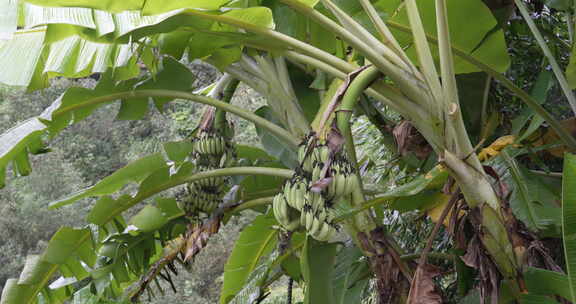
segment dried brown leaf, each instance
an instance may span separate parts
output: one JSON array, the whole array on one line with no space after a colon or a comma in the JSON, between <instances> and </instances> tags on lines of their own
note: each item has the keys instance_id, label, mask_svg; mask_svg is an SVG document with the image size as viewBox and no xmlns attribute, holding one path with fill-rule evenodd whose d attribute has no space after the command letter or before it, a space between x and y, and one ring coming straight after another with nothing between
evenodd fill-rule
<instances>
[{"instance_id":1,"label":"dried brown leaf","mask_svg":"<svg viewBox=\"0 0 576 304\"><path fill-rule=\"evenodd\" d=\"M441 273L438 267L428 264L424 264L419 266L413 278L407 303L410 304L438 304L442 303L442 298L437 290L433 279Z\"/></svg>"},{"instance_id":2,"label":"dried brown leaf","mask_svg":"<svg viewBox=\"0 0 576 304\"><path fill-rule=\"evenodd\" d=\"M328 134L326 142L329 149L334 154L340 151L342 148L345 142L345 138L344 137L337 128L336 126L333 126Z\"/></svg>"},{"instance_id":3,"label":"dried brown leaf","mask_svg":"<svg viewBox=\"0 0 576 304\"><path fill-rule=\"evenodd\" d=\"M481 249L480 244L478 238L474 237L470 242L468 245L465 255L461 257L461 260L468 266L474 268L478 268L481 253Z\"/></svg>"},{"instance_id":4,"label":"dried brown leaf","mask_svg":"<svg viewBox=\"0 0 576 304\"><path fill-rule=\"evenodd\" d=\"M378 293L378 303L391 303L403 294L408 290L409 280L406 273L401 268L407 265L400 265L401 261L399 256L393 247L389 246L381 226L370 232L370 237L364 233L357 233L362 247L368 253L370 266L376 277L376 281Z\"/></svg>"},{"instance_id":5,"label":"dried brown leaf","mask_svg":"<svg viewBox=\"0 0 576 304\"><path fill-rule=\"evenodd\" d=\"M212 218L201 225L195 225L190 229L188 234L187 239L184 257L184 261L187 262L193 259L206 245L210 237L214 234L218 232L220 226L220 222L221 218L217 216Z\"/></svg>"},{"instance_id":6,"label":"dried brown leaf","mask_svg":"<svg viewBox=\"0 0 576 304\"><path fill-rule=\"evenodd\" d=\"M333 179L332 177L325 177L327 178L322 178L312 184L310 190L313 192L319 193L323 190L329 186Z\"/></svg>"},{"instance_id":7,"label":"dried brown leaf","mask_svg":"<svg viewBox=\"0 0 576 304\"><path fill-rule=\"evenodd\" d=\"M406 121L403 121L394 127L393 132L392 132L397 143L398 149L398 153L403 156L407 155L408 152L412 152L416 157L422 160L427 158L433 150L426 140L410 122Z\"/></svg>"}]
</instances>

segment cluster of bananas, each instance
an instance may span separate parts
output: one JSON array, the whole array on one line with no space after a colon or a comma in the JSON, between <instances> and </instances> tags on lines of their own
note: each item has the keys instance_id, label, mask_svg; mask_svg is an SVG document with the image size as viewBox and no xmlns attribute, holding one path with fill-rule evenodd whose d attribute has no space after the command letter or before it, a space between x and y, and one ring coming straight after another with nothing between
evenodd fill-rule
<instances>
[{"instance_id":1,"label":"cluster of bananas","mask_svg":"<svg viewBox=\"0 0 576 304\"><path fill-rule=\"evenodd\" d=\"M359 185L354 169L351 163L339 153L330 166L328 174L332 179L329 185L325 191L325 195L332 200L336 201L345 196L353 192Z\"/></svg>"},{"instance_id":2,"label":"cluster of bananas","mask_svg":"<svg viewBox=\"0 0 576 304\"><path fill-rule=\"evenodd\" d=\"M359 185L352 165L347 159L344 151L331 152L329 147L322 143L318 144L318 139L312 134L299 147L298 156L301 169L288 181L284 184L283 191L276 195L273 201L273 211L279 223L286 229L292 231L303 226L309 235L320 241L326 241L332 238L337 232L339 228L334 221L333 206L343 198L350 194ZM315 186L319 180L321 184L328 182L328 185L320 189Z\"/></svg>"},{"instance_id":3,"label":"cluster of bananas","mask_svg":"<svg viewBox=\"0 0 576 304\"><path fill-rule=\"evenodd\" d=\"M187 216L196 216L199 212L210 213L216 209L222 202L223 191L219 189L224 187L221 187L204 186L199 183L189 183L187 186L187 190L189 194L185 203L180 206L183 210Z\"/></svg>"},{"instance_id":4,"label":"cluster of bananas","mask_svg":"<svg viewBox=\"0 0 576 304\"><path fill-rule=\"evenodd\" d=\"M192 139L193 149L191 157L196 166L196 171L200 172L207 171L230 166L233 162L235 158L235 150L232 141L222 132L216 132L211 129L205 130L199 130ZM210 177L186 184L188 194L187 199L181 202L180 206L189 218L196 218L200 212L209 214L215 210L223 201L222 199L226 192L227 188L227 179L224 177Z\"/></svg>"},{"instance_id":5,"label":"cluster of bananas","mask_svg":"<svg viewBox=\"0 0 576 304\"><path fill-rule=\"evenodd\" d=\"M224 137L212 132L201 132L201 134L193 139L193 151L200 155L205 155L222 156L227 149L227 142Z\"/></svg>"}]
</instances>

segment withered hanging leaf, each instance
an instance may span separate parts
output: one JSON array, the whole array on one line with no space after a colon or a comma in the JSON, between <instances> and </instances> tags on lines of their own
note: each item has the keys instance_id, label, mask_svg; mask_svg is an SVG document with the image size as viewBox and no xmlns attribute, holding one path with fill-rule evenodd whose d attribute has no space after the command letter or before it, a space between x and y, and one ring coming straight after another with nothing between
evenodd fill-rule
<instances>
[{"instance_id":1,"label":"withered hanging leaf","mask_svg":"<svg viewBox=\"0 0 576 304\"><path fill-rule=\"evenodd\" d=\"M150 297L152 293L150 287L150 283L154 281L159 277L166 281L170 284L173 291L176 292L176 289L172 280L170 273L171 272L177 275L176 269L173 263L185 247L187 241L182 237L180 236L168 242L164 249L163 257L150 267L150 269L140 280L132 289L133 291L129 291L131 302L138 302L139 297L146 291L149 297ZM164 269L165 274L161 274Z\"/></svg>"},{"instance_id":2,"label":"withered hanging leaf","mask_svg":"<svg viewBox=\"0 0 576 304\"><path fill-rule=\"evenodd\" d=\"M558 158L562 158L567 151L574 153L575 151L566 147L566 146L562 144L559 137L555 131L550 128L546 129L542 128L541 132L536 132L527 140L534 140L533 146L537 147L542 146L552 145L552 147L546 150L549 153L553 156ZM565 120L560 121L561 126L568 132L573 136L576 135L576 118L570 118Z\"/></svg>"},{"instance_id":3,"label":"withered hanging leaf","mask_svg":"<svg viewBox=\"0 0 576 304\"><path fill-rule=\"evenodd\" d=\"M206 245L210 237L219 231L222 215L217 215L202 223L193 223L189 225L186 234L178 237L170 241L164 248L163 257L150 267L150 269L129 292L131 301L136 303L145 291L152 298L154 294L150 286L150 284L160 278L168 282L175 293L176 288L172 279L171 274L178 275L178 271L174 263L177 261L186 264L196 256ZM184 256L183 262L179 257Z\"/></svg>"},{"instance_id":4,"label":"withered hanging leaf","mask_svg":"<svg viewBox=\"0 0 576 304\"><path fill-rule=\"evenodd\" d=\"M432 149L425 139L411 123L405 120L395 126L392 132L397 144L399 155L406 156L410 152L414 153L416 157L422 160L427 158L432 151Z\"/></svg>"},{"instance_id":5,"label":"withered hanging leaf","mask_svg":"<svg viewBox=\"0 0 576 304\"><path fill-rule=\"evenodd\" d=\"M465 255L461 257L461 260L468 266L474 268L478 268L481 251L479 240L476 236L470 242L468 245Z\"/></svg>"},{"instance_id":6,"label":"withered hanging leaf","mask_svg":"<svg viewBox=\"0 0 576 304\"><path fill-rule=\"evenodd\" d=\"M442 298L436 289L433 279L441 273L439 268L435 266L428 264L424 264L419 266L413 278L407 303L410 304L429 304L442 303Z\"/></svg>"},{"instance_id":7,"label":"withered hanging leaf","mask_svg":"<svg viewBox=\"0 0 576 304\"><path fill-rule=\"evenodd\" d=\"M207 131L209 131L213 124L212 122L214 121L216 112L214 107L210 106L206 106L204 109L204 113L202 115L201 120L199 124L199 129Z\"/></svg>"},{"instance_id":8,"label":"withered hanging leaf","mask_svg":"<svg viewBox=\"0 0 576 304\"><path fill-rule=\"evenodd\" d=\"M513 135L508 135L500 137L493 142L486 148L482 149L478 155L478 158L482 161L488 160L492 157L496 156L506 147L511 145L515 147L520 147L520 145L513 143L516 141L516 137Z\"/></svg>"},{"instance_id":9,"label":"withered hanging leaf","mask_svg":"<svg viewBox=\"0 0 576 304\"><path fill-rule=\"evenodd\" d=\"M187 234L187 239L184 258L184 261L187 262L194 258L206 245L208 241L211 236L219 231L221 220L221 216L216 216L211 218L203 224L199 225L194 225L189 230Z\"/></svg>"},{"instance_id":10,"label":"withered hanging leaf","mask_svg":"<svg viewBox=\"0 0 576 304\"><path fill-rule=\"evenodd\" d=\"M484 170L488 175L496 180L498 187L496 190L497 194L501 200L505 200L503 199L508 196L509 192L508 186L503 181L500 177L499 175L493 167L484 165L483 168Z\"/></svg>"},{"instance_id":11,"label":"withered hanging leaf","mask_svg":"<svg viewBox=\"0 0 576 304\"><path fill-rule=\"evenodd\" d=\"M310 190L313 192L319 193L323 190L329 186L333 179L332 177L325 177L327 178L322 178L312 184Z\"/></svg>"},{"instance_id":12,"label":"withered hanging leaf","mask_svg":"<svg viewBox=\"0 0 576 304\"><path fill-rule=\"evenodd\" d=\"M386 241L386 236L381 226L371 231L369 235L362 232L358 233L358 238L363 250L369 253L369 259L370 267L375 275L378 295L379 303L390 303L406 292L409 287L410 276L407 270L401 268L406 265L401 264L400 256L392 246Z\"/></svg>"},{"instance_id":13,"label":"withered hanging leaf","mask_svg":"<svg viewBox=\"0 0 576 304\"><path fill-rule=\"evenodd\" d=\"M475 234L467 247L466 254L460 258L466 265L479 271L479 278L478 287L479 287L481 303L485 303L485 300L490 297L493 304L498 303L499 288L501 279L496 266L489 256L487 256L483 245L478 234Z\"/></svg>"},{"instance_id":14,"label":"withered hanging leaf","mask_svg":"<svg viewBox=\"0 0 576 304\"><path fill-rule=\"evenodd\" d=\"M345 138L337 128L338 127L334 126L331 129L326 141L330 151L334 154L340 151L345 142Z\"/></svg>"},{"instance_id":15,"label":"withered hanging leaf","mask_svg":"<svg viewBox=\"0 0 576 304\"><path fill-rule=\"evenodd\" d=\"M402 121L394 127L393 132L394 137L397 143L399 155L400 154L404 156L408 149L407 145L409 137L413 127L408 121Z\"/></svg>"}]
</instances>

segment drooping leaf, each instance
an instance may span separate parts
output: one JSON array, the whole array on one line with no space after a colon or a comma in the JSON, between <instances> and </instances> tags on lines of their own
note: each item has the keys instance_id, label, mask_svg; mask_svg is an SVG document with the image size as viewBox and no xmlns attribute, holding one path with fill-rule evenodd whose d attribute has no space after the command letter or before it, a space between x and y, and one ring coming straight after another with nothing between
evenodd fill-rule
<instances>
[{"instance_id":1,"label":"drooping leaf","mask_svg":"<svg viewBox=\"0 0 576 304\"><path fill-rule=\"evenodd\" d=\"M518 117L513 120L513 129L512 134L518 136L518 142L520 142L528 137L536 131L544 121L542 117L533 112L530 108L526 108ZM552 86L554 83L553 73L547 69L540 72L531 92L532 97L539 103L544 103ZM526 129L525 127L528 122L530 122Z\"/></svg>"},{"instance_id":2,"label":"drooping leaf","mask_svg":"<svg viewBox=\"0 0 576 304\"><path fill-rule=\"evenodd\" d=\"M332 281L338 245L334 243L328 244L319 242L308 236L302 252L301 265L302 273L307 287L303 304L330 304L334 303L334 293L332 285Z\"/></svg>"},{"instance_id":3,"label":"drooping leaf","mask_svg":"<svg viewBox=\"0 0 576 304\"><path fill-rule=\"evenodd\" d=\"M394 199L406 197L407 198L418 195L424 191L429 190L434 193L444 185L448 177L448 172L440 166L436 166L432 170L425 174L420 175L410 182L395 188L383 194L372 200L366 202L367 205L374 205L386 202ZM398 202L396 207L406 211L423 206L422 202L414 202L417 204L410 204L408 200L406 203ZM430 193L422 194L423 195L430 195Z\"/></svg>"},{"instance_id":4,"label":"drooping leaf","mask_svg":"<svg viewBox=\"0 0 576 304\"><path fill-rule=\"evenodd\" d=\"M369 268L365 260L362 259L363 253L356 247L346 247L339 251L336 261L332 281L334 293L334 300L336 304L355 303L360 302L363 290L368 281L365 276L370 272Z\"/></svg>"},{"instance_id":5,"label":"drooping leaf","mask_svg":"<svg viewBox=\"0 0 576 304\"><path fill-rule=\"evenodd\" d=\"M191 154L192 150L192 142L188 140L173 142L167 142L163 144L164 150L166 152L168 159L177 163L181 163L185 161L187 157Z\"/></svg>"},{"instance_id":6,"label":"drooping leaf","mask_svg":"<svg viewBox=\"0 0 576 304\"><path fill-rule=\"evenodd\" d=\"M567 276L564 274L539 268L529 267L524 274L525 281L528 292L535 295L558 295L568 299L571 297L570 285Z\"/></svg>"},{"instance_id":7,"label":"drooping leaf","mask_svg":"<svg viewBox=\"0 0 576 304\"><path fill-rule=\"evenodd\" d=\"M500 72L506 71L510 63L503 32L502 30L496 30L497 22L488 8L481 0L460 1L456 0L448 0L446 2L452 47L470 55L494 69ZM394 35L402 46L410 46L412 42L412 37L409 33L409 24L406 9L403 5L403 1L396 0L394 1L380 1L379 8L385 11L390 17L386 21L392 26ZM427 37L437 38L436 30L435 1L418 0L417 3ZM454 57L455 73L467 73L479 71L478 69L458 57ZM407 52L412 58L416 58L414 47L410 47ZM438 57L436 45L431 45L433 56ZM403 31L396 30L401 28Z\"/></svg>"},{"instance_id":8,"label":"drooping leaf","mask_svg":"<svg viewBox=\"0 0 576 304\"><path fill-rule=\"evenodd\" d=\"M24 270L18 280L8 280L7 284L5 285L0 303L5 304L28 304L37 303L37 296L49 283L55 274L59 271L65 275L71 276L76 275L75 280L83 280L87 275L87 273L80 264L79 261L86 263L86 265L93 266L96 258L92 244L91 231L88 229L76 229L65 227L57 231L49 242L47 247L43 254L39 256L30 256L27 260Z\"/></svg>"},{"instance_id":9,"label":"drooping leaf","mask_svg":"<svg viewBox=\"0 0 576 304\"><path fill-rule=\"evenodd\" d=\"M237 144L236 147L237 158L241 161L242 160L248 160L250 165L258 165L267 164L271 162L279 162L276 158L272 156L265 151L259 148L251 146Z\"/></svg>"},{"instance_id":10,"label":"drooping leaf","mask_svg":"<svg viewBox=\"0 0 576 304\"><path fill-rule=\"evenodd\" d=\"M205 17L214 15L199 13L190 16L190 11L181 9L151 16L144 16L138 11L105 11L107 6L101 7L87 3L75 3L77 7L44 7L24 2L20 18L24 21L23 30L17 31L11 40L0 40L0 68L7 73L0 74L0 82L13 85L26 86L37 89L47 85L48 78L56 76L75 77L84 77L94 73L103 73L109 68L119 68L130 72L137 66L133 56L135 51L149 52L150 48L131 44L149 35L169 33L181 27L203 31L203 35L215 40L223 38L210 33L221 33L233 31L242 36L236 29L220 25ZM216 13L221 17L255 26L273 28L272 14L266 7L250 7L243 9L238 9ZM239 52L242 39L224 39L224 44L217 45L209 44L208 48L204 47L208 55L220 56L222 60L232 58L230 51ZM226 1L188 1L184 3L180 1L174 6L195 7L194 2L201 10L208 7L217 8ZM156 6L161 2L155 3L146 2L150 6ZM37 5L45 1L31 1ZM25 48L29 52L18 52Z\"/></svg>"},{"instance_id":11,"label":"drooping leaf","mask_svg":"<svg viewBox=\"0 0 576 304\"><path fill-rule=\"evenodd\" d=\"M131 219L129 223L135 226L139 230L143 232L149 232L157 230L167 223L169 219L163 215L162 210L156 207L151 205L147 205L141 210Z\"/></svg>"},{"instance_id":12,"label":"drooping leaf","mask_svg":"<svg viewBox=\"0 0 576 304\"><path fill-rule=\"evenodd\" d=\"M105 96L114 96L115 93L126 92L136 88L155 88L159 86L165 86L181 90L185 90L191 87L193 77L190 71L183 65L172 59L167 59L163 67L154 80L149 80L142 83L134 80L117 83L113 83L111 73L106 73L94 90L75 87L69 89L39 116L28 120L0 135L0 188L4 183L5 177L4 173L9 163L15 162L14 168L22 175L27 175L31 169L28 160L28 153L36 154L46 151L42 137L48 134L53 137L71 124L80 122L94 112L97 108L106 104L101 102L95 104L94 101ZM143 107L146 112L148 105L147 100L141 101L125 101L125 103L139 103L136 107ZM161 98L155 98L156 106L161 107L168 100ZM153 170L158 167L158 162L149 169ZM144 166L141 170L146 170Z\"/></svg>"},{"instance_id":13,"label":"drooping leaf","mask_svg":"<svg viewBox=\"0 0 576 304\"><path fill-rule=\"evenodd\" d=\"M194 79L193 75L187 67L179 62L167 56L162 62L163 66L161 70L143 83L138 85L138 89L146 90L149 89L157 89L183 91L187 91L191 90ZM122 101L122 106L118 114L118 119L125 119L130 120L143 118L148 110L148 105L147 98L131 98ZM158 110L163 111L163 106L172 99L164 97L154 97L152 99Z\"/></svg>"},{"instance_id":14,"label":"drooping leaf","mask_svg":"<svg viewBox=\"0 0 576 304\"><path fill-rule=\"evenodd\" d=\"M12 38L12 34L16 31L17 27L18 15L18 0L7 0L0 2L0 41L7 40Z\"/></svg>"},{"instance_id":15,"label":"drooping leaf","mask_svg":"<svg viewBox=\"0 0 576 304\"><path fill-rule=\"evenodd\" d=\"M516 162L505 149L501 154L508 168L509 177L505 177L505 180L513 187L510 199L510 205L515 216L523 222L527 228L534 232L538 232L552 226L557 225L560 221L560 209L554 201L559 200L559 197L548 189L531 173Z\"/></svg>"},{"instance_id":16,"label":"drooping leaf","mask_svg":"<svg viewBox=\"0 0 576 304\"><path fill-rule=\"evenodd\" d=\"M254 271L261 261L262 257L269 255L274 248L277 242L277 233L279 232L271 227L277 224L273 215L269 213L258 216L251 224L242 231L226 264L224 270L224 281L220 296L220 304L227 304L242 288L247 281L250 274Z\"/></svg>"},{"instance_id":17,"label":"drooping leaf","mask_svg":"<svg viewBox=\"0 0 576 304\"><path fill-rule=\"evenodd\" d=\"M105 196L99 199L92 208L87 216L88 222L99 225L103 225L114 218L123 211L131 207L132 205L131 197L128 195L123 195L116 199L109 196Z\"/></svg>"},{"instance_id":18,"label":"drooping leaf","mask_svg":"<svg viewBox=\"0 0 576 304\"><path fill-rule=\"evenodd\" d=\"M159 45L161 53L171 56L178 60L182 59L188 47L191 38L193 34L191 32L183 30L177 30L160 35L159 40Z\"/></svg>"},{"instance_id":19,"label":"drooping leaf","mask_svg":"<svg viewBox=\"0 0 576 304\"><path fill-rule=\"evenodd\" d=\"M562 186L562 232L564 248L570 293L569 301L576 302L576 155L565 153Z\"/></svg>"},{"instance_id":20,"label":"drooping leaf","mask_svg":"<svg viewBox=\"0 0 576 304\"><path fill-rule=\"evenodd\" d=\"M291 149L286 143L278 139L273 135L267 131L261 128L257 127L256 130L257 132L263 147L269 154L275 157L288 167L291 168L295 167L297 164L296 152ZM260 108L254 113L266 119L277 124L280 124L278 119L276 119L272 110L268 106L264 106Z\"/></svg>"},{"instance_id":21,"label":"drooping leaf","mask_svg":"<svg viewBox=\"0 0 576 304\"><path fill-rule=\"evenodd\" d=\"M40 153L44 148L44 144L42 140L43 131L47 128L40 120L40 117L49 117L54 109L54 107L50 107L43 112L38 118L32 118L11 129L0 135L0 188L5 187L5 172L7 167L10 162L20 160L27 160L28 153ZM21 170L21 166L16 165L15 163L16 169L22 175L27 175L28 172Z\"/></svg>"},{"instance_id":22,"label":"drooping leaf","mask_svg":"<svg viewBox=\"0 0 576 304\"><path fill-rule=\"evenodd\" d=\"M58 208L70 204L87 197L98 196L103 196L112 194L124 187L126 185L132 183L139 183L159 169L167 166L167 165L161 154L154 154L140 159L115 172L109 176L103 179L95 185L87 189L84 189L68 197L54 202L50 204L51 208Z\"/></svg>"},{"instance_id":23,"label":"drooping leaf","mask_svg":"<svg viewBox=\"0 0 576 304\"><path fill-rule=\"evenodd\" d=\"M166 12L183 8L197 9L206 10L217 10L225 4L229 2L229 0L191 0L166 2L161 0L147 0L142 10L142 14L147 15L155 15Z\"/></svg>"},{"instance_id":24,"label":"drooping leaf","mask_svg":"<svg viewBox=\"0 0 576 304\"><path fill-rule=\"evenodd\" d=\"M402 213L416 210L427 211L427 213L433 220L442 212L443 208L447 203L450 198L450 196L443 193L438 189L426 190L414 195L402 197L398 197L390 203L389 208L396 210Z\"/></svg>"}]
</instances>

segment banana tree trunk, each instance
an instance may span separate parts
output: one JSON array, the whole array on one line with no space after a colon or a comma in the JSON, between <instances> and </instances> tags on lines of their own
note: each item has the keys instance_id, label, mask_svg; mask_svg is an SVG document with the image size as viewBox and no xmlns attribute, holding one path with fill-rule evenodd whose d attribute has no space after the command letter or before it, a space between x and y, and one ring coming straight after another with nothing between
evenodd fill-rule
<instances>
[{"instance_id":1,"label":"banana tree trunk","mask_svg":"<svg viewBox=\"0 0 576 304\"><path fill-rule=\"evenodd\" d=\"M472 223L477 225L476 232L488 254L490 258L497 268L503 280L507 281L512 292L516 292L522 289L523 284L520 278L520 266L518 262L522 259L515 252L523 252L522 248L515 248L513 240L519 236L511 235L516 232L510 230L507 222L515 219L506 218L499 198L482 168L474 165L477 161L477 156L472 153L468 159L464 160L445 150L443 162L460 188L472 213L476 215L478 219Z\"/></svg>"}]
</instances>

